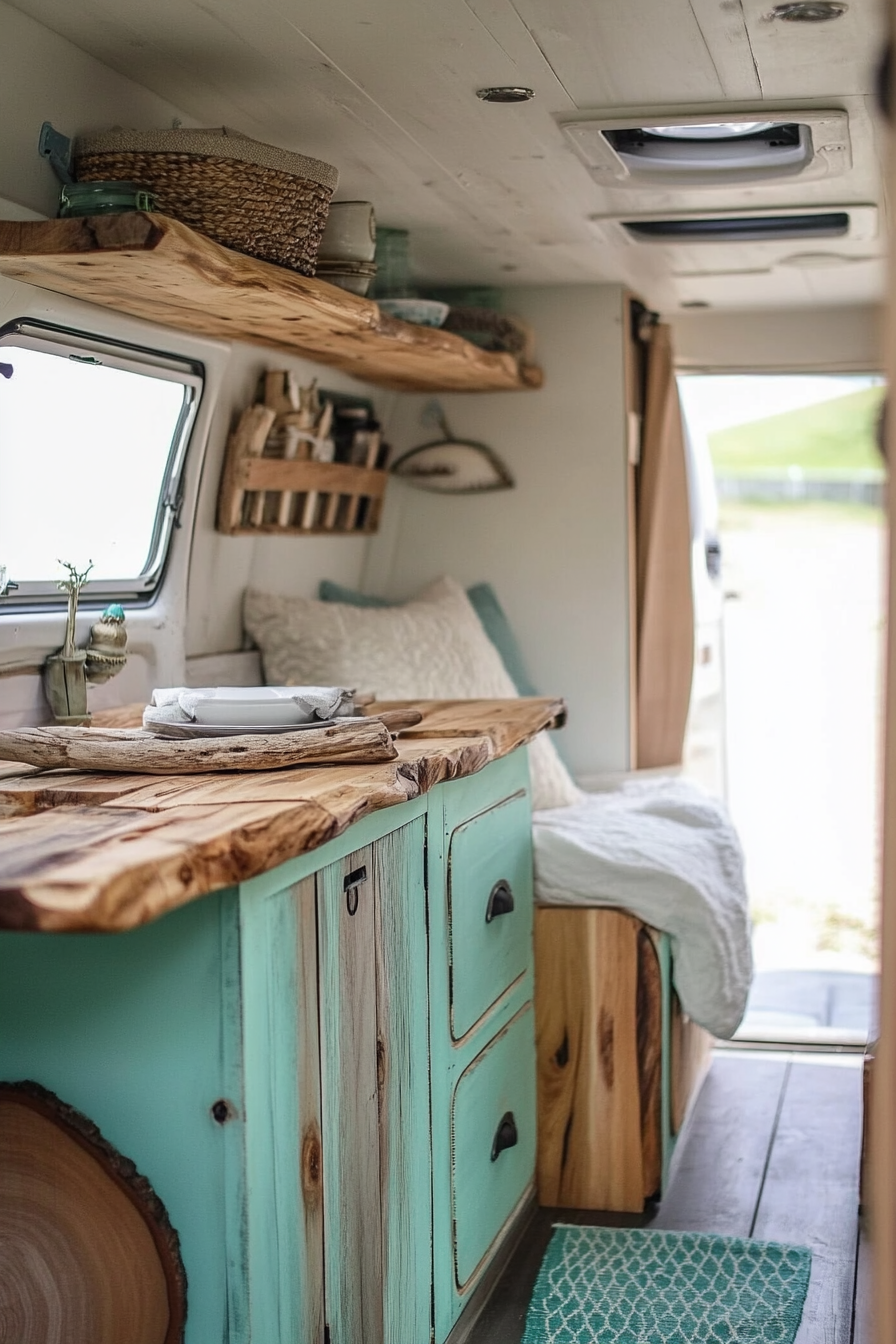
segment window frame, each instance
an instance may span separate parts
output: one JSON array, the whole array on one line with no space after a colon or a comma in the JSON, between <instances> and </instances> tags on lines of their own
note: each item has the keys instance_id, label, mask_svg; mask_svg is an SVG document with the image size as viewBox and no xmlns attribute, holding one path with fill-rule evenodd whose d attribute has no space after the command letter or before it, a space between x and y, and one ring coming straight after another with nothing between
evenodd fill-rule
<instances>
[{"instance_id":1,"label":"window frame","mask_svg":"<svg viewBox=\"0 0 896 1344\"><path fill-rule=\"evenodd\" d=\"M183 403L172 435L166 465L161 481L146 565L139 575L118 579L88 580L82 588L82 603L98 606L111 601L127 602L130 606L149 606L156 597L164 579L174 531L179 527L189 446L205 386L205 365L199 360L29 317L19 317L0 326L0 354L9 344L99 364L179 384L185 388ZM3 610L55 610L65 606L67 600L54 581L33 581L10 572L6 578L19 586L2 595Z\"/></svg>"}]
</instances>

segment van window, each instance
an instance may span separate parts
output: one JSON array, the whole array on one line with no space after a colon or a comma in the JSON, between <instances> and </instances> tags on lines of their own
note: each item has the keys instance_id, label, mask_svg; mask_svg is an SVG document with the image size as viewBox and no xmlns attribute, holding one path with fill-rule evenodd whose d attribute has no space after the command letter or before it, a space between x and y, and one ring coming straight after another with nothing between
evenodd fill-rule
<instances>
[{"instance_id":1,"label":"van window","mask_svg":"<svg viewBox=\"0 0 896 1344\"><path fill-rule=\"evenodd\" d=\"M202 366L139 348L97 341L77 333L20 321L0 331L0 564L17 587L7 600L20 604L64 600L55 585L64 574L59 561L69 562L82 571L92 564L84 596L137 598L150 595L160 581L172 529L176 523L184 456L202 388Z\"/></svg>"}]
</instances>

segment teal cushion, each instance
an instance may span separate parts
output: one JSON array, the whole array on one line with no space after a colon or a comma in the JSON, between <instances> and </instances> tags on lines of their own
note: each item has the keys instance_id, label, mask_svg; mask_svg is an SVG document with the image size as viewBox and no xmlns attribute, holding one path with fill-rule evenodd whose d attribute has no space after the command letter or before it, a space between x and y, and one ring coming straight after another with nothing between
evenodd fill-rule
<instances>
[{"instance_id":1,"label":"teal cushion","mask_svg":"<svg viewBox=\"0 0 896 1344\"><path fill-rule=\"evenodd\" d=\"M467 589L467 595L489 638L498 651L507 671L521 696L536 696L540 693L532 684L526 672L521 651L506 615L491 585L487 583L480 583ZM388 607L400 604L384 598L363 594L328 580L322 580L319 585L319 599L326 602L334 602L363 607Z\"/></svg>"}]
</instances>

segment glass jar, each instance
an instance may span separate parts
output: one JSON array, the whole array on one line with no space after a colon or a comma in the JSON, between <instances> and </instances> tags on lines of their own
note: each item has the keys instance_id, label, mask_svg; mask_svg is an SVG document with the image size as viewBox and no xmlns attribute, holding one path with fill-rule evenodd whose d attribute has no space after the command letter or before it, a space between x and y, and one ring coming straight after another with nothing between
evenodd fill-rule
<instances>
[{"instance_id":1,"label":"glass jar","mask_svg":"<svg viewBox=\"0 0 896 1344\"><path fill-rule=\"evenodd\" d=\"M59 218L75 217L135 211L153 211L155 207L155 196L141 185L133 182L91 181L63 185L60 196Z\"/></svg>"}]
</instances>

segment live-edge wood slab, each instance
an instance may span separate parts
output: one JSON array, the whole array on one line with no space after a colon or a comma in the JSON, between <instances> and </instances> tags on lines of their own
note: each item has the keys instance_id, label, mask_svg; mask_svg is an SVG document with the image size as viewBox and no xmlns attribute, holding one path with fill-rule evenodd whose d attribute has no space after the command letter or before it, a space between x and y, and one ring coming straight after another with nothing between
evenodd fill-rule
<instances>
[{"instance_id":1,"label":"live-edge wood slab","mask_svg":"<svg viewBox=\"0 0 896 1344\"><path fill-rule=\"evenodd\" d=\"M538 388L543 380L539 368L519 365L512 355L486 351L452 333L402 322L381 312L377 304L329 284L224 248L179 222L158 214L127 214L46 221L0 221L0 274L193 333L275 347L339 368L367 382L390 388L423 391L490 391Z\"/></svg>"},{"instance_id":2,"label":"live-edge wood slab","mask_svg":"<svg viewBox=\"0 0 896 1344\"><path fill-rule=\"evenodd\" d=\"M0 928L51 931L117 931L136 927L210 891L241 882L319 847L367 814L415 798L443 781L471 774L532 739L540 729L563 721L562 701L534 698L506 701L415 702L406 706L424 714L410 741L398 736L396 760L376 765L348 765L223 775L160 776L88 774L23 768L19 775L0 777Z\"/></svg>"}]
</instances>

